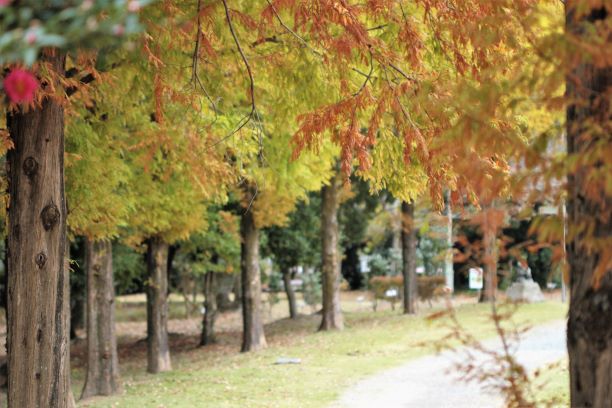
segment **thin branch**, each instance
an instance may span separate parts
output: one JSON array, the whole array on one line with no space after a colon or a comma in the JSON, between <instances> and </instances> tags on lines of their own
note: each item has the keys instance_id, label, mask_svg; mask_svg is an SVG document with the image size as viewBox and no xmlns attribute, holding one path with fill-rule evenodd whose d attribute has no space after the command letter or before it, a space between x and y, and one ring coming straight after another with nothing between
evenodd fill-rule
<instances>
[{"instance_id":1,"label":"thin branch","mask_svg":"<svg viewBox=\"0 0 612 408\"><path fill-rule=\"evenodd\" d=\"M373 27L367 29L367 31L373 31L383 29L387 27L389 25L387 24L383 24Z\"/></svg>"},{"instance_id":2,"label":"thin branch","mask_svg":"<svg viewBox=\"0 0 612 408\"><path fill-rule=\"evenodd\" d=\"M306 47L318 56L323 58L323 54L319 51L311 47L309 43L302 37L294 31L288 26L284 23L276 9L270 0L266 0L276 18L283 28L297 39Z\"/></svg>"},{"instance_id":3,"label":"thin branch","mask_svg":"<svg viewBox=\"0 0 612 408\"><path fill-rule=\"evenodd\" d=\"M197 5L197 28L196 37L192 59L192 77L191 81L195 86L198 85L203 92L210 103L215 115L215 122L218 116L218 112L217 107L213 100L211 96L203 84L199 76L198 71L198 64L200 51L201 41L201 0L198 0Z\"/></svg>"},{"instance_id":4,"label":"thin branch","mask_svg":"<svg viewBox=\"0 0 612 408\"><path fill-rule=\"evenodd\" d=\"M406 79L412 82L417 82L416 78L408 76L405 72L398 67L392 63L389 63L388 65L403 76Z\"/></svg>"},{"instance_id":5,"label":"thin branch","mask_svg":"<svg viewBox=\"0 0 612 408\"><path fill-rule=\"evenodd\" d=\"M248 74L250 85L251 109L238 123L237 127L227 135L207 146L206 149L212 148L229 139L247 125L256 116L258 117L254 92L255 84L252 69L239 41L232 22L230 12L226 0L222 0L225 11L226 17L230 31ZM263 143L261 135L259 138L259 155L263 157Z\"/></svg>"},{"instance_id":6,"label":"thin branch","mask_svg":"<svg viewBox=\"0 0 612 408\"><path fill-rule=\"evenodd\" d=\"M373 56L371 50L369 51L370 61L370 70L360 88L355 94L353 94L354 97L358 96L363 90L366 86L368 82L370 82L374 69L373 60Z\"/></svg>"},{"instance_id":7,"label":"thin branch","mask_svg":"<svg viewBox=\"0 0 612 408\"><path fill-rule=\"evenodd\" d=\"M248 116L250 118L246 121L248 122L256 110L256 106L254 92L255 83L251 67L245 55L240 42L236 34L231 18L230 12L226 0L222 0L223 5L225 10L226 18L232 36L236 45L238 51L242 59L248 74L250 85L251 111ZM247 124L246 123L240 127L240 128Z\"/></svg>"}]
</instances>

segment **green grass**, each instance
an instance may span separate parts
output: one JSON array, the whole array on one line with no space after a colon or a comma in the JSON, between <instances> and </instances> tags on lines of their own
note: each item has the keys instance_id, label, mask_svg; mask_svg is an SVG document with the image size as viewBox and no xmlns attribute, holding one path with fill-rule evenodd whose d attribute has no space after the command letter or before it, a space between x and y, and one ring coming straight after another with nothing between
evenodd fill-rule
<instances>
[{"instance_id":1,"label":"green grass","mask_svg":"<svg viewBox=\"0 0 612 408\"><path fill-rule=\"evenodd\" d=\"M131 322L146 321L146 298L144 294L122 296L117 298L116 307L116 322ZM168 307L168 313L169 319L182 319L186 317L186 310L183 298L176 294L172 294L169 296ZM198 297L197 302L199 302L193 306L199 307L202 303L201 297Z\"/></svg>"},{"instance_id":2,"label":"green grass","mask_svg":"<svg viewBox=\"0 0 612 408\"><path fill-rule=\"evenodd\" d=\"M322 407L335 400L344 389L363 377L434 351L433 342L449 332L441 320L429 321L423 316L404 316L396 312L376 312L346 313L346 331L330 333L316 333L319 316L305 316L296 321L282 320L265 327L270 348L257 353L237 353L241 333L231 333L221 336L221 345L208 348L195 348L195 341L185 342L178 351L173 350L173 371L153 376L144 373L145 364L142 344L121 352L122 375L125 386L124 395L88 401L80 405L92 407ZM555 301L521 306L515 317L516 322L535 324L565 317L566 306ZM486 305L464 305L458 308L458 314L462 323L480 338L492 337L493 331ZM300 365L273 365L274 361L281 356L302 358ZM73 382L76 396L83 380L82 369L76 369Z\"/></svg>"},{"instance_id":3,"label":"green grass","mask_svg":"<svg viewBox=\"0 0 612 408\"><path fill-rule=\"evenodd\" d=\"M547 403L555 407L568 407L570 399L569 390L569 381L568 360L564 359L540 370L540 374L535 382L535 391L537 399L544 405Z\"/></svg>"}]
</instances>

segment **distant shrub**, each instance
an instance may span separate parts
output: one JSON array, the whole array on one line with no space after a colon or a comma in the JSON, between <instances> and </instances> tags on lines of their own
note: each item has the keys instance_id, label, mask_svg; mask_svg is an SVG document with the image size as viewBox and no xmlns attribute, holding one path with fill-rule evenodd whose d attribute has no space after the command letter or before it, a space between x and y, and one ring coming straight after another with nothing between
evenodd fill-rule
<instances>
[{"instance_id":1,"label":"distant shrub","mask_svg":"<svg viewBox=\"0 0 612 408\"><path fill-rule=\"evenodd\" d=\"M370 279L369 284L374 297L374 303L373 307L376 311L378 300L385 300L390 302L393 310L395 309L395 303L401 300L403 296L403 276L399 275L397 276L376 276ZM429 302L430 307L432 300L445 293L445 276L417 276L418 290L418 296L420 300Z\"/></svg>"},{"instance_id":2,"label":"distant shrub","mask_svg":"<svg viewBox=\"0 0 612 408\"><path fill-rule=\"evenodd\" d=\"M374 297L373 308L376 312L378 300L385 300L390 302L393 310L395 310L395 303L401 300L402 294L403 276L375 276L369 280L369 285Z\"/></svg>"},{"instance_id":3,"label":"distant shrub","mask_svg":"<svg viewBox=\"0 0 612 408\"><path fill-rule=\"evenodd\" d=\"M309 305L313 310L317 305L321 303L322 297L322 291L318 273L306 273L302 276L303 282L303 295L305 303Z\"/></svg>"},{"instance_id":4,"label":"distant shrub","mask_svg":"<svg viewBox=\"0 0 612 408\"><path fill-rule=\"evenodd\" d=\"M283 286L282 274L281 273L274 270L273 270L270 274L268 278L268 287L269 291L274 292L278 292L282 290Z\"/></svg>"}]
</instances>

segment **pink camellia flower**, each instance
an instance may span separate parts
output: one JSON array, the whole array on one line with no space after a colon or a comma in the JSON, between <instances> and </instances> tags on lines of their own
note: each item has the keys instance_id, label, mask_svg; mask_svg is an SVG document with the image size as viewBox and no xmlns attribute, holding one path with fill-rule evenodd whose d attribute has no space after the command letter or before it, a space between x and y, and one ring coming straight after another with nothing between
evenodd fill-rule
<instances>
[{"instance_id":1,"label":"pink camellia flower","mask_svg":"<svg viewBox=\"0 0 612 408\"><path fill-rule=\"evenodd\" d=\"M10 100L15 103L28 103L32 102L39 85L38 81L32 73L22 69L16 68L7 75L3 81L4 89Z\"/></svg>"}]
</instances>

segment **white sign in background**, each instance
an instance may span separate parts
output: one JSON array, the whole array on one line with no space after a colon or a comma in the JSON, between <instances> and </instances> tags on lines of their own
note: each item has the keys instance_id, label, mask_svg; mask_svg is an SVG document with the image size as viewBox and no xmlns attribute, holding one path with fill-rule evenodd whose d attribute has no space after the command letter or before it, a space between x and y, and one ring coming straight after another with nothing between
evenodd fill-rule
<instances>
[{"instance_id":1,"label":"white sign in background","mask_svg":"<svg viewBox=\"0 0 612 408\"><path fill-rule=\"evenodd\" d=\"M482 290L484 281L483 278L483 269L481 268L470 268L469 271L469 288L473 290Z\"/></svg>"}]
</instances>

